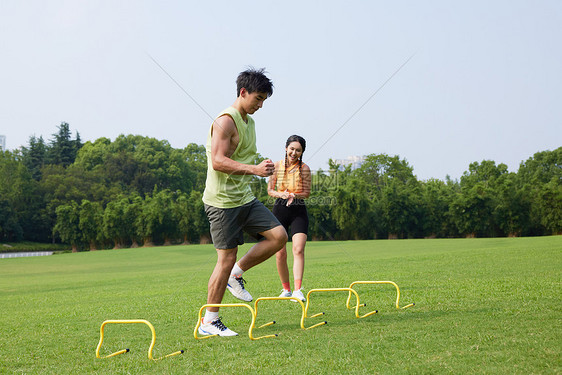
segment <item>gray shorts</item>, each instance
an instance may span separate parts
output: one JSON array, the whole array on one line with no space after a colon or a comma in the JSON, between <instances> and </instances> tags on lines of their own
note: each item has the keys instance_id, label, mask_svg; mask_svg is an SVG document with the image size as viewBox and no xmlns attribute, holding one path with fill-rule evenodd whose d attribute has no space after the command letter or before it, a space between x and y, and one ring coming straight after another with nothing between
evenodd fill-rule
<instances>
[{"instance_id":1,"label":"gray shorts","mask_svg":"<svg viewBox=\"0 0 562 375\"><path fill-rule=\"evenodd\" d=\"M253 201L239 207L231 208L219 208L204 204L206 214L210 223L210 231L213 243L216 249L230 249L238 246L244 244L244 231L259 240L263 238L260 233L281 225L275 216L258 200L254 199Z\"/></svg>"}]
</instances>

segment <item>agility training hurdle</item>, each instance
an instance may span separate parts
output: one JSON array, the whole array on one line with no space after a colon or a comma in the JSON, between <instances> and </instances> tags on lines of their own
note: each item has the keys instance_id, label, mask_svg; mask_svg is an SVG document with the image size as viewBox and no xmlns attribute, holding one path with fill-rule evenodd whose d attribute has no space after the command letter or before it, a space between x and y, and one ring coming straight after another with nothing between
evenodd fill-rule
<instances>
[{"instance_id":1,"label":"agility training hurdle","mask_svg":"<svg viewBox=\"0 0 562 375\"><path fill-rule=\"evenodd\" d=\"M379 311L375 310L362 315L359 314L359 308L367 305L365 304L360 304L360 300L359 296L357 292L351 288L320 288L316 289L311 289L307 294L306 300L307 300L305 311L307 314L308 310L310 301L310 296L312 293L325 292L338 292L340 291L349 292L348 301L346 305L347 307L352 293L356 296L356 305L354 306L355 310L355 316L358 318L364 318L377 313Z\"/></svg>"},{"instance_id":2,"label":"agility training hurdle","mask_svg":"<svg viewBox=\"0 0 562 375\"><path fill-rule=\"evenodd\" d=\"M400 299L400 290L397 284L392 281L356 281L352 283L351 283L349 287L351 289L352 289L354 285L361 284L388 284L392 285L396 288L397 294L395 305L397 309L400 309L399 303ZM350 291L346 304L346 307L349 309L355 308L349 305L351 298L351 293ZM415 303L411 303L407 305L402 307L401 309L405 309L411 307L415 305ZM357 300L357 304L359 304L359 300Z\"/></svg>"},{"instance_id":3,"label":"agility training hurdle","mask_svg":"<svg viewBox=\"0 0 562 375\"><path fill-rule=\"evenodd\" d=\"M202 319L203 310L209 307L218 307L222 308L227 307L245 307L250 311L251 317L251 322L248 331L248 335L251 340L259 340L265 338L277 337L278 334L267 335L255 337L252 331L256 328L261 328L273 325L277 321L271 321L267 323L263 324L258 327L255 326L257 318L258 306L258 302L266 300L291 300L300 303L302 310L300 325L302 329L310 329L321 325L328 324L325 321L315 324L309 327L304 327L304 320L306 317L306 310L303 302L296 298L290 297L260 297L254 301L254 308L247 304L242 303L228 304L204 304L199 310L197 323L194 329L194 335L195 339L205 339L217 336L219 335L211 335L199 336L198 332ZM312 318L322 315L324 313L320 313L309 317Z\"/></svg>"},{"instance_id":4,"label":"agility training hurdle","mask_svg":"<svg viewBox=\"0 0 562 375\"><path fill-rule=\"evenodd\" d=\"M96 349L96 358L107 358L115 356L126 353L130 351L128 348L110 354L103 357L100 356L100 350L103 343L104 337L104 329L107 324L146 324L150 328L152 335L152 339L147 353L148 359L153 360L158 360L169 357L184 353L184 350L177 351L159 358L154 359L152 354L155 343L156 337L155 328L149 321L140 319L141 320L107 320L103 322L100 328L100 340L98 345Z\"/></svg>"},{"instance_id":5,"label":"agility training hurdle","mask_svg":"<svg viewBox=\"0 0 562 375\"><path fill-rule=\"evenodd\" d=\"M248 335L251 340L259 340L265 338L276 337L277 334L254 337L253 334L253 329L255 328L256 314L255 310L251 306L247 304L241 303L236 303L234 304L205 304L199 309L198 320L194 330L194 335L195 339L204 339L217 336L218 335L214 335L198 336L198 329L201 325L202 315L203 309L210 307L243 307L247 308L250 312L251 316L251 322L250 326L248 330ZM259 329L265 325L258 327Z\"/></svg>"},{"instance_id":6,"label":"agility training hurdle","mask_svg":"<svg viewBox=\"0 0 562 375\"><path fill-rule=\"evenodd\" d=\"M242 307L249 310L251 317L251 321L248 330L248 335L251 340L257 340L268 338L277 337L279 334L274 334L255 337L253 334L253 329L266 327L275 324L277 321L271 321L256 327L258 311L258 303L262 301L285 300L291 300L300 304L302 312L300 322L301 329L308 330L328 323L324 321L305 327L305 319L309 318L313 318L326 314L323 312L308 316L309 307L310 307L311 294L316 293L339 292L348 292L348 297L346 303L347 309L354 309L356 318L364 318L372 315L378 313L378 309L360 315L359 308L367 305L360 302L360 298L358 293L353 287L359 284L389 284L394 286L397 292L397 296L395 305L397 309L405 309L414 306L415 302L402 307L399 306L400 294L400 290L397 284L391 281L355 281L346 288L319 288L309 290L306 297L306 305L299 299L292 297L261 297L255 300L254 307L244 303L224 304L205 304L199 310L197 323L194 330L194 338L199 340L214 337L219 335L214 335L198 336L198 330L201 324L203 310L208 307ZM184 350L177 351L162 357L154 359L152 354L155 343L156 335L154 327L148 320L105 320L100 327L100 340L96 350L96 358L108 358L129 352L129 349L124 349L110 354L103 357L100 356L100 351L104 338L104 327L108 324L146 324L150 329L152 333L152 338L150 346L148 350L148 358L151 360L158 360L184 353ZM354 306L350 306L352 295L355 296L356 302Z\"/></svg>"},{"instance_id":7,"label":"agility training hurdle","mask_svg":"<svg viewBox=\"0 0 562 375\"><path fill-rule=\"evenodd\" d=\"M315 324L309 327L304 327L304 322L305 318L314 318L325 314L323 312L315 314L309 317L307 315L307 310L303 302L297 298L291 297L261 297L255 300L254 306L254 310L256 315L257 320L258 306L258 302L266 300L270 301L273 300L289 300L294 301L299 303L302 309L302 311L300 323L300 327L305 330L311 329L328 323L325 321ZM271 321L260 326L259 328L265 327L276 323L276 321Z\"/></svg>"}]
</instances>

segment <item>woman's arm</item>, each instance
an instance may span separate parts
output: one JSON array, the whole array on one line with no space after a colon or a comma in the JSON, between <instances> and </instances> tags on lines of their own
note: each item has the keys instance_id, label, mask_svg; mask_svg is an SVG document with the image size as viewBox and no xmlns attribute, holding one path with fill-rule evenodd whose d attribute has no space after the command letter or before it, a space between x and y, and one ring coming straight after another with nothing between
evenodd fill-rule
<instances>
[{"instance_id":1,"label":"woman's arm","mask_svg":"<svg viewBox=\"0 0 562 375\"><path fill-rule=\"evenodd\" d=\"M311 188L311 171L307 164L303 164L301 170L302 191L299 192L295 194L295 198L300 199L305 199L309 197L310 196Z\"/></svg>"},{"instance_id":2,"label":"woman's arm","mask_svg":"<svg viewBox=\"0 0 562 375\"><path fill-rule=\"evenodd\" d=\"M288 199L290 195L290 193L286 192L279 192L276 190L277 178L278 172L280 168L280 163L283 161L280 161L275 164L275 170L273 174L269 177L268 184L268 195L272 197L277 198Z\"/></svg>"}]
</instances>

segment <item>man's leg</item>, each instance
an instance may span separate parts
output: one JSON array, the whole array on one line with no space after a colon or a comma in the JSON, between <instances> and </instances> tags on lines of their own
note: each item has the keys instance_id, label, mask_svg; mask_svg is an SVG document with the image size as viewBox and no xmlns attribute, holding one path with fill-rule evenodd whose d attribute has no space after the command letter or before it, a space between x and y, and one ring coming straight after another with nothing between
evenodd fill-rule
<instances>
[{"instance_id":1,"label":"man's leg","mask_svg":"<svg viewBox=\"0 0 562 375\"><path fill-rule=\"evenodd\" d=\"M222 250L217 249L217 263L208 283L208 295L207 304L217 304L221 303L223 298L231 268L236 259L237 248ZM203 335L234 336L238 334L227 328L222 322L218 316L219 307L207 307L205 315L199 327L199 333Z\"/></svg>"},{"instance_id":2,"label":"man's leg","mask_svg":"<svg viewBox=\"0 0 562 375\"><path fill-rule=\"evenodd\" d=\"M224 295L232 267L233 267L236 261L237 252L238 248L222 250L223 249L217 249L217 262L209 280L208 287L208 293L207 304L216 304L221 303ZM213 312L218 312L219 307L208 307L207 310Z\"/></svg>"},{"instance_id":3,"label":"man's leg","mask_svg":"<svg viewBox=\"0 0 562 375\"><path fill-rule=\"evenodd\" d=\"M250 293L246 290L244 285L245 281L241 276L245 271L269 258L285 245L287 237L285 230L281 225L260 233L264 238L250 249L234 266L229 277L227 287L234 297L247 302L254 300Z\"/></svg>"},{"instance_id":4,"label":"man's leg","mask_svg":"<svg viewBox=\"0 0 562 375\"><path fill-rule=\"evenodd\" d=\"M258 264L259 264L268 259L272 256L286 244L288 237L286 232L283 226L280 225L266 231L259 233L261 235L265 238L253 246L238 262L239 267L243 270L246 271Z\"/></svg>"}]
</instances>

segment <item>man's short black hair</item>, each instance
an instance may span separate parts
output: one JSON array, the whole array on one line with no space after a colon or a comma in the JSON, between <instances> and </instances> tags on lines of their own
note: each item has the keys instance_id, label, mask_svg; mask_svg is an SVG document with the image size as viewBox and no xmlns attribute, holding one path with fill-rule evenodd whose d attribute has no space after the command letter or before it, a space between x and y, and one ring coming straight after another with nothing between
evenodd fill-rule
<instances>
[{"instance_id":1,"label":"man's short black hair","mask_svg":"<svg viewBox=\"0 0 562 375\"><path fill-rule=\"evenodd\" d=\"M242 88L244 88L249 92L247 93L260 92L266 93L269 98L273 93L273 84L265 74L266 73L265 68L259 69L250 68L240 73L236 81L237 85L237 97L239 96Z\"/></svg>"}]
</instances>

